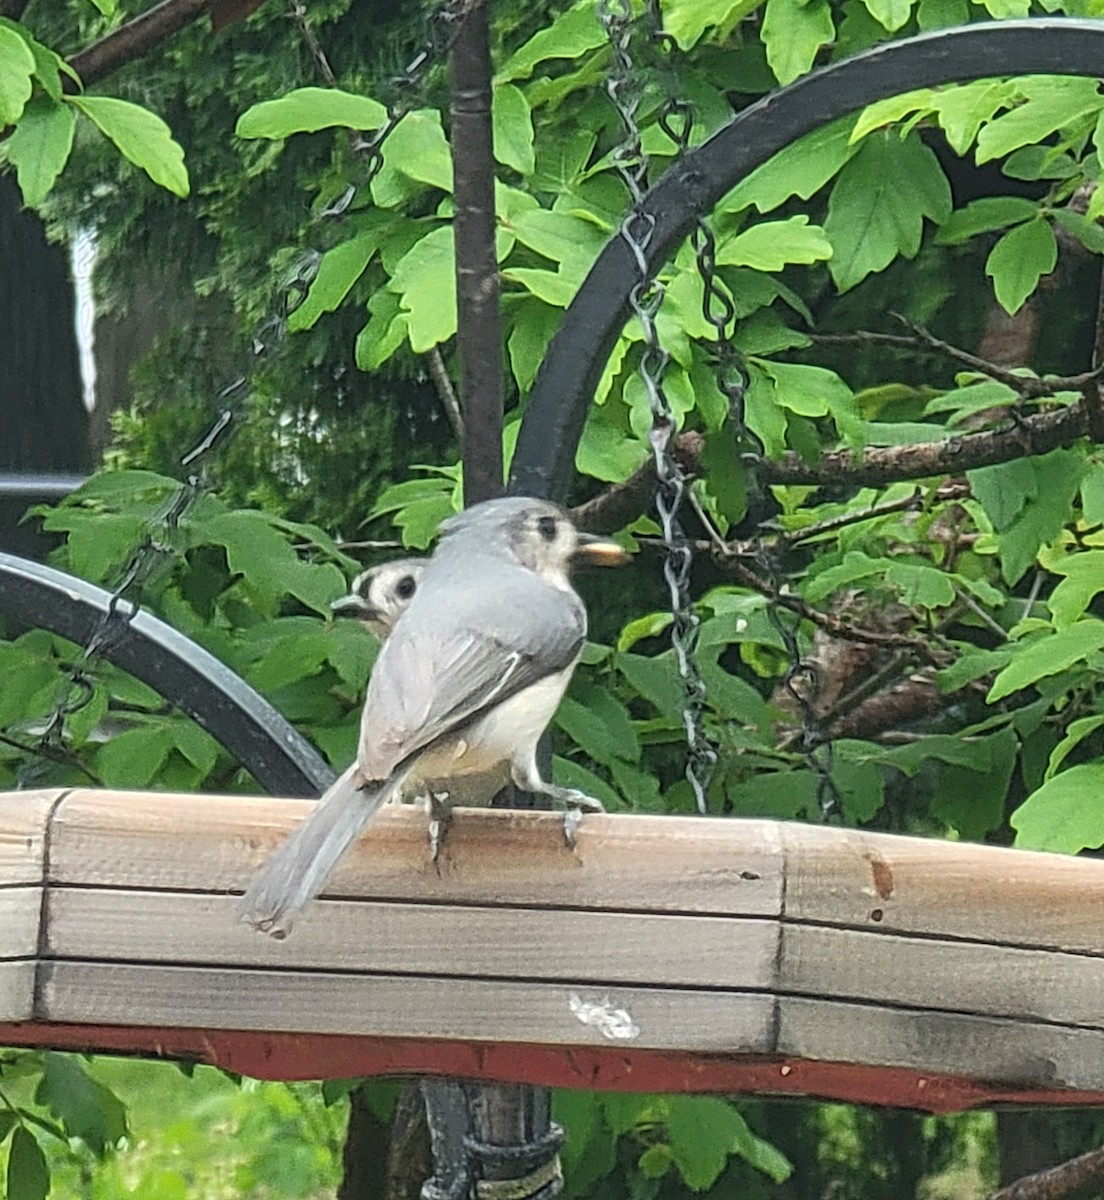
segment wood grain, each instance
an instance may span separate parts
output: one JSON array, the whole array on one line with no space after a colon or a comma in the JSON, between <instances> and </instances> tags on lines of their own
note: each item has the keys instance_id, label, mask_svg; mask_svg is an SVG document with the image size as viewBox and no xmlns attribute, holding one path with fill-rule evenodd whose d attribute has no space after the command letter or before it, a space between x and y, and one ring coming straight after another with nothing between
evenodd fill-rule
<instances>
[{"instance_id":1,"label":"wood grain","mask_svg":"<svg viewBox=\"0 0 1104 1200\"><path fill-rule=\"evenodd\" d=\"M778 923L759 919L708 918L664 915L369 902L323 901L308 910L290 937L279 942L237 923L234 897L67 888L50 890L47 901L48 953L54 957L136 962L275 967L289 969L472 976L505 979L556 980L591 979L603 984L638 983L765 989L773 982L780 930Z\"/></svg>"},{"instance_id":2,"label":"wood grain","mask_svg":"<svg viewBox=\"0 0 1104 1200\"><path fill-rule=\"evenodd\" d=\"M390 900L416 899L487 904L551 904L564 907L773 916L781 911L782 859L776 822L743 821L736 839L731 822L718 819L673 820L667 817L590 815L583 818L575 851L565 846L558 814L476 809L457 809L438 865L429 860L426 813L415 806L386 807L338 868L325 894ZM81 791L71 792L54 818L51 881L70 884L218 891L243 890L253 872L310 810L312 802L261 798Z\"/></svg>"},{"instance_id":3,"label":"wood grain","mask_svg":"<svg viewBox=\"0 0 1104 1200\"><path fill-rule=\"evenodd\" d=\"M744 993L633 988L395 976L372 976L66 962L46 962L41 968L38 1019L61 1023L175 1025L228 1029L264 1027L276 1031L505 1042L537 1041L552 1046L597 1045L733 1053L767 1053L773 1041L774 1003L770 997ZM607 1036L573 1010L583 1005L606 1006L612 1013L611 1027L636 1026L625 1036Z\"/></svg>"},{"instance_id":4,"label":"wood grain","mask_svg":"<svg viewBox=\"0 0 1104 1200\"><path fill-rule=\"evenodd\" d=\"M1104 1081L1104 1037L1098 1031L1011 1020L823 1001L810 998L787 997L780 1001L777 1052L795 1057L918 1070L935 1073L966 1074L991 1086L1099 1089Z\"/></svg>"},{"instance_id":5,"label":"wood grain","mask_svg":"<svg viewBox=\"0 0 1104 1200\"><path fill-rule=\"evenodd\" d=\"M22 1022L31 1020L34 1015L34 1005L36 965L32 960L13 960L0 962L0 1020L7 1022Z\"/></svg>"},{"instance_id":6,"label":"wood grain","mask_svg":"<svg viewBox=\"0 0 1104 1200\"><path fill-rule=\"evenodd\" d=\"M45 855L46 829L50 813L66 794L63 790L50 791L27 791L0 793L0 886L15 884L39 884L43 880Z\"/></svg>"},{"instance_id":7,"label":"wood grain","mask_svg":"<svg viewBox=\"0 0 1104 1200\"><path fill-rule=\"evenodd\" d=\"M42 904L42 888L37 886L15 886L0 889L0 960L23 958L34 958L37 953Z\"/></svg>"},{"instance_id":8,"label":"wood grain","mask_svg":"<svg viewBox=\"0 0 1104 1200\"><path fill-rule=\"evenodd\" d=\"M1098 860L936 840L791 824L780 826L786 854L786 917L887 932L936 934L1007 945L1032 946L1104 954L1104 863Z\"/></svg>"}]
</instances>

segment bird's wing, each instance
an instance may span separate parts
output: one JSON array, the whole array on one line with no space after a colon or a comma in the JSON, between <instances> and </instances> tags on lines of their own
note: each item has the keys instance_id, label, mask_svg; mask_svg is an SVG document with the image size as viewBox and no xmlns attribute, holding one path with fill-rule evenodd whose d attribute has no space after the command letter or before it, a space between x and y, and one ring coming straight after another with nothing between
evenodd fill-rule
<instances>
[{"instance_id":1,"label":"bird's wing","mask_svg":"<svg viewBox=\"0 0 1104 1200\"><path fill-rule=\"evenodd\" d=\"M412 754L449 731L460 728L513 695L572 664L581 650L586 632L585 613L577 597L542 583L513 593L512 612L504 612L491 601L465 605L461 596L451 610L443 609L439 622L400 621L380 656L371 679L362 720L359 763L362 779L383 779Z\"/></svg>"}]
</instances>

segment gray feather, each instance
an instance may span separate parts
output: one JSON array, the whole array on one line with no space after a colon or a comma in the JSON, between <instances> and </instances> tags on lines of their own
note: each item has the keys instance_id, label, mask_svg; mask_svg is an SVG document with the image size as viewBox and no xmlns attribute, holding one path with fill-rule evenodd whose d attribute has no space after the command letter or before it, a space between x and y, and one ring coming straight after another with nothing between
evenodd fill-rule
<instances>
[{"instance_id":1,"label":"gray feather","mask_svg":"<svg viewBox=\"0 0 1104 1200\"><path fill-rule=\"evenodd\" d=\"M238 911L240 920L276 938L286 937L296 916L325 885L342 855L356 840L402 779L396 778L370 791L357 787L357 770L355 762L328 789L315 808L261 868L241 900Z\"/></svg>"}]
</instances>

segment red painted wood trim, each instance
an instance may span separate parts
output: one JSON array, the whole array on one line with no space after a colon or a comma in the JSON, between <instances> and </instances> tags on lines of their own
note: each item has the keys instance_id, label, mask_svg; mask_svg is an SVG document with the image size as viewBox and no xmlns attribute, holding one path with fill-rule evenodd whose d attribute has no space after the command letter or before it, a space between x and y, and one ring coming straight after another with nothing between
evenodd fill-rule
<instances>
[{"instance_id":1,"label":"red painted wood trim","mask_svg":"<svg viewBox=\"0 0 1104 1200\"><path fill-rule=\"evenodd\" d=\"M158 1029L37 1023L0 1024L0 1045L45 1047L101 1053L190 1060L219 1066L241 1074L269 1080L289 1080L431 1074L479 1080L601 1090L698 1093L719 1092L793 1096L945 1113L995 1105L1060 1106L1104 1106L1104 1092L1082 1092L1064 1089L1002 1087L961 1078L902 1069L778 1058L714 1055L681 1055L669 1052L598 1047L557 1048L531 1045L190 1029Z\"/></svg>"}]
</instances>

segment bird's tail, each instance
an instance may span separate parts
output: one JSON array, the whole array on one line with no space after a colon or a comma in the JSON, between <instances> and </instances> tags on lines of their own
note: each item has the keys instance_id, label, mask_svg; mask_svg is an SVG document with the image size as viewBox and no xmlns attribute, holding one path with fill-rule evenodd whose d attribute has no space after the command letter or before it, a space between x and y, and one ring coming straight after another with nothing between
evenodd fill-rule
<instances>
[{"instance_id":1,"label":"bird's tail","mask_svg":"<svg viewBox=\"0 0 1104 1200\"><path fill-rule=\"evenodd\" d=\"M357 786L355 762L326 791L313 811L261 867L242 898L238 909L240 921L277 938L286 937L297 914L321 891L341 858L389 797L400 781L394 778L369 790Z\"/></svg>"}]
</instances>

